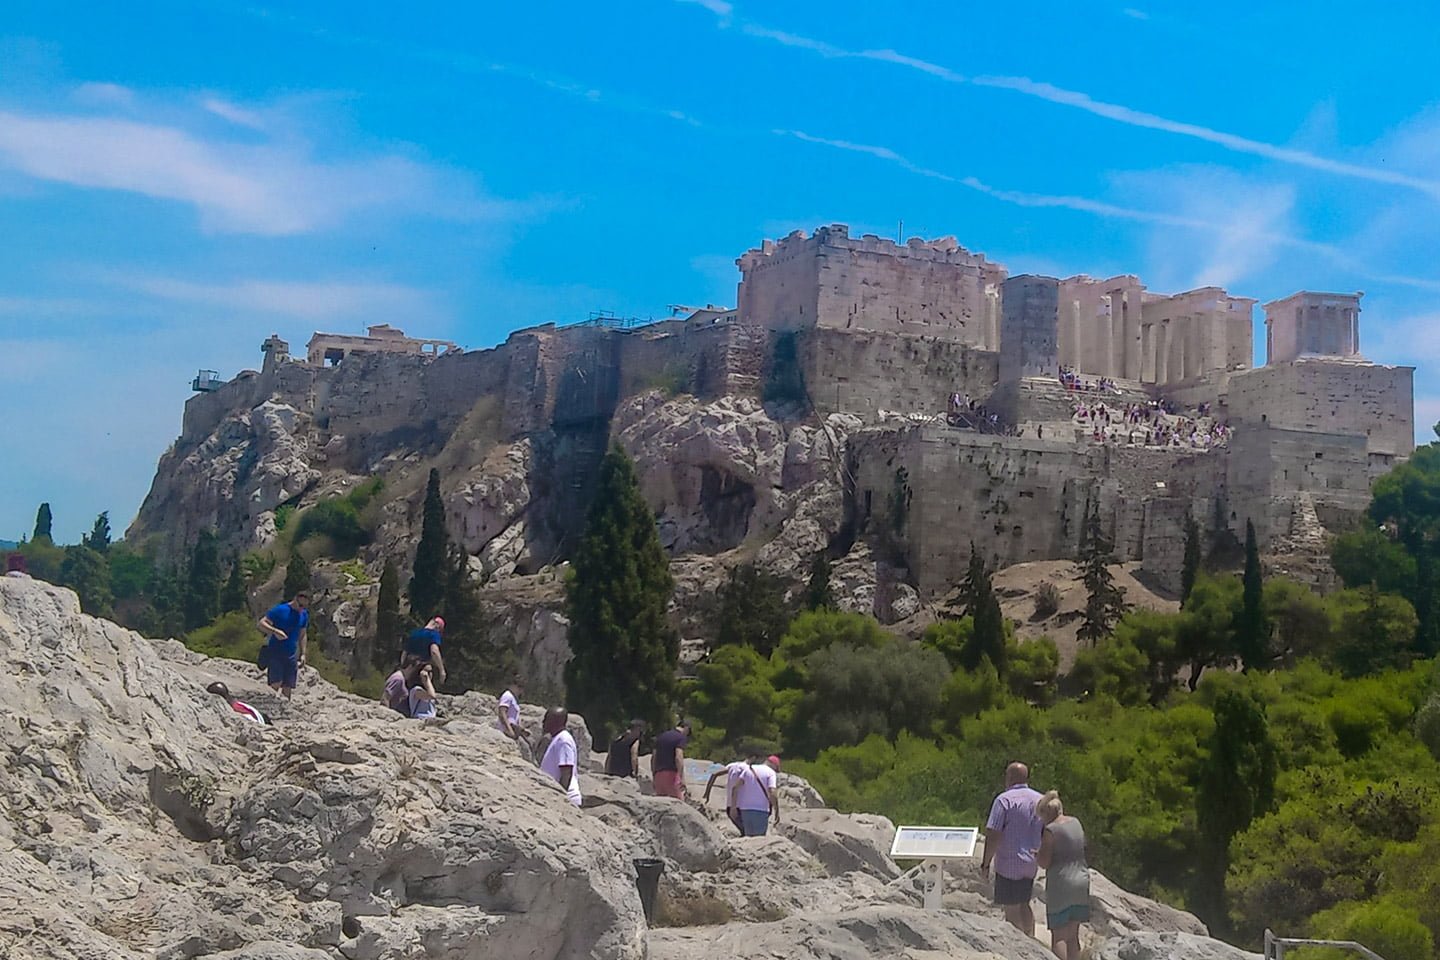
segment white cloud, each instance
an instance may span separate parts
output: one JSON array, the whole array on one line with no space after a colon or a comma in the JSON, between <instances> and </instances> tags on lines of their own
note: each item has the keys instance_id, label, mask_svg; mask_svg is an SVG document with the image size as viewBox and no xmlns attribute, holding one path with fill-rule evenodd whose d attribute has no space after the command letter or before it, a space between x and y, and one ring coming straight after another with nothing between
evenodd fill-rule
<instances>
[{"instance_id":1,"label":"white cloud","mask_svg":"<svg viewBox=\"0 0 1440 960\"><path fill-rule=\"evenodd\" d=\"M808 50L830 59L857 58L886 62L955 83L963 82L986 88L1006 90L1096 115L1125 125L1164 132L1215 144L1229 151L1258 156L1286 164L1322 171L1334 175L1413 189L1440 200L1440 181L1406 174L1390 167L1348 162L1195 124L1172 119L1123 105L1098 100L1087 94L1022 76L988 75L967 78L941 65L889 49L852 51L819 39L746 21L739 26L746 35L775 42L787 47ZM726 27L730 21L722 19L719 26Z\"/></svg>"},{"instance_id":2,"label":"white cloud","mask_svg":"<svg viewBox=\"0 0 1440 960\"><path fill-rule=\"evenodd\" d=\"M202 99L201 104L207 111L235 125L258 131L263 131L268 127L261 112L242 107L223 98L211 96Z\"/></svg>"},{"instance_id":3,"label":"white cloud","mask_svg":"<svg viewBox=\"0 0 1440 960\"><path fill-rule=\"evenodd\" d=\"M467 177L389 153L333 162L317 159L314 146L305 140L271 138L259 143L206 138L175 125L108 116L47 114L0 111L0 166L42 181L84 188L123 191L186 204L196 209L205 228L218 232L276 235L299 234L334 226L351 214L378 209L417 212L454 219L516 216L522 206L480 197ZM205 106L234 123L258 120L258 115L212 99Z\"/></svg>"},{"instance_id":4,"label":"white cloud","mask_svg":"<svg viewBox=\"0 0 1440 960\"><path fill-rule=\"evenodd\" d=\"M725 0L680 0L680 2L691 3L702 7L719 17L729 17L733 11L733 5Z\"/></svg>"},{"instance_id":5,"label":"white cloud","mask_svg":"<svg viewBox=\"0 0 1440 960\"><path fill-rule=\"evenodd\" d=\"M79 85L73 92L73 97L77 102L85 105L132 109L137 105L137 99L134 91L127 87L117 84L105 82L88 82Z\"/></svg>"}]
</instances>

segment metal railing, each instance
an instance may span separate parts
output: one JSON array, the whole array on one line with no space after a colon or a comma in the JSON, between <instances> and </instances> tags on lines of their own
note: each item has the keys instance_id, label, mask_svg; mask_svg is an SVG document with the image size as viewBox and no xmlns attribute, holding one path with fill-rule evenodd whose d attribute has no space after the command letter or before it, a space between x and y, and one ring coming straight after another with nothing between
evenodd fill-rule
<instances>
[{"instance_id":1,"label":"metal railing","mask_svg":"<svg viewBox=\"0 0 1440 960\"><path fill-rule=\"evenodd\" d=\"M1275 936L1271 930L1266 929L1264 933L1264 960L1284 960L1285 951L1290 947L1311 946L1344 949L1358 953L1369 960L1385 960L1381 956L1369 948L1355 941L1303 938L1283 938Z\"/></svg>"}]
</instances>

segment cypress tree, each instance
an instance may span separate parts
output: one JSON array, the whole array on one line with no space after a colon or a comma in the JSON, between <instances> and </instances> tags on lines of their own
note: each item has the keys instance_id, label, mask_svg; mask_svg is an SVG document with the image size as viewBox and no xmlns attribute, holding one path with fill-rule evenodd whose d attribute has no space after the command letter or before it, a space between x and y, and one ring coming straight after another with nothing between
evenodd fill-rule
<instances>
[{"instance_id":1,"label":"cypress tree","mask_svg":"<svg viewBox=\"0 0 1440 960\"><path fill-rule=\"evenodd\" d=\"M960 589L961 615L971 617L973 627L970 637L960 651L958 661L961 667L972 672L980 668L982 659L989 659L999 676L1004 677L1006 670L1004 619L993 585L992 575L972 540L967 572Z\"/></svg>"},{"instance_id":2,"label":"cypress tree","mask_svg":"<svg viewBox=\"0 0 1440 960\"><path fill-rule=\"evenodd\" d=\"M1181 602L1182 608L1192 592L1201 567L1202 550L1199 526L1193 516L1187 514L1184 526L1184 550L1181 580Z\"/></svg>"},{"instance_id":3,"label":"cypress tree","mask_svg":"<svg viewBox=\"0 0 1440 960\"><path fill-rule=\"evenodd\" d=\"M112 540L111 529L107 511L103 511L97 516L90 534L82 536L82 544L87 547L103 555L107 553Z\"/></svg>"},{"instance_id":4,"label":"cypress tree","mask_svg":"<svg viewBox=\"0 0 1440 960\"><path fill-rule=\"evenodd\" d=\"M1264 703L1247 691L1225 690L1218 695L1213 709L1215 724L1209 743L1209 752L1201 768L1196 794L1197 825L1201 838L1196 905L1202 919L1214 930L1224 930L1228 925L1224 884L1229 862L1228 850L1231 839L1274 806L1274 789L1278 769L1277 750L1269 731Z\"/></svg>"},{"instance_id":5,"label":"cypress tree","mask_svg":"<svg viewBox=\"0 0 1440 960\"><path fill-rule=\"evenodd\" d=\"M204 626L214 620L219 612L219 605L221 580L217 541L214 532L208 529L201 531L192 550L186 580L185 595L183 604L185 629L190 630Z\"/></svg>"},{"instance_id":6,"label":"cypress tree","mask_svg":"<svg viewBox=\"0 0 1440 960\"><path fill-rule=\"evenodd\" d=\"M100 553L84 545L74 545L65 548L63 561L60 572L60 583L76 591L82 611L91 615L107 617L111 616L113 597L109 565Z\"/></svg>"},{"instance_id":7,"label":"cypress tree","mask_svg":"<svg viewBox=\"0 0 1440 960\"><path fill-rule=\"evenodd\" d=\"M442 600L440 610L446 622L444 652L448 674L446 688L457 691L478 688L490 688L506 682L516 671L516 657L512 647L496 642L495 635L488 629L478 591L471 577L468 554L460 545L451 543L449 547Z\"/></svg>"},{"instance_id":8,"label":"cypress tree","mask_svg":"<svg viewBox=\"0 0 1440 960\"><path fill-rule=\"evenodd\" d=\"M570 620L569 641L573 656L566 669L568 704L584 715L595 743L603 743L631 717L645 719L655 731L670 726L679 648L678 636L667 621L667 607L674 587L666 557L657 535L655 516L641 496L630 460L617 445L602 460L595 496L567 583L567 609Z\"/></svg>"},{"instance_id":9,"label":"cypress tree","mask_svg":"<svg viewBox=\"0 0 1440 960\"><path fill-rule=\"evenodd\" d=\"M220 612L243 611L247 610L247 591L241 563L237 557L231 564L228 577L221 592L220 601Z\"/></svg>"},{"instance_id":10,"label":"cypress tree","mask_svg":"<svg viewBox=\"0 0 1440 960\"><path fill-rule=\"evenodd\" d=\"M777 645L789 624L791 616L786 606L783 586L778 579L760 570L752 562L732 568L729 581L720 589L716 607L715 646L743 644L768 657Z\"/></svg>"},{"instance_id":11,"label":"cypress tree","mask_svg":"<svg viewBox=\"0 0 1440 960\"><path fill-rule=\"evenodd\" d=\"M31 541L39 541L52 542L52 512L49 502L43 502L38 509L33 533Z\"/></svg>"},{"instance_id":12,"label":"cypress tree","mask_svg":"<svg viewBox=\"0 0 1440 960\"><path fill-rule=\"evenodd\" d=\"M421 535L417 548L412 576L409 585L409 608L413 616L422 620L431 617L440 611L446 589L448 542L445 526L445 508L441 497L439 470L431 468L429 475L423 509Z\"/></svg>"},{"instance_id":13,"label":"cypress tree","mask_svg":"<svg viewBox=\"0 0 1440 960\"><path fill-rule=\"evenodd\" d=\"M809 610L835 609L835 603L831 581L831 563L824 550L818 552L812 561L810 575L804 598L804 609Z\"/></svg>"},{"instance_id":14,"label":"cypress tree","mask_svg":"<svg viewBox=\"0 0 1440 960\"><path fill-rule=\"evenodd\" d=\"M1254 523L1247 519L1246 528L1245 563L1242 581L1243 593L1236 633L1237 652L1240 656L1244 670L1266 667L1269 663L1269 650L1270 628L1263 605L1263 580Z\"/></svg>"},{"instance_id":15,"label":"cypress tree","mask_svg":"<svg viewBox=\"0 0 1440 960\"><path fill-rule=\"evenodd\" d=\"M286 575L284 580L282 600L287 601L293 599L299 592L308 592L311 584L311 576L309 564L297 548L292 548L286 567Z\"/></svg>"},{"instance_id":16,"label":"cypress tree","mask_svg":"<svg viewBox=\"0 0 1440 960\"><path fill-rule=\"evenodd\" d=\"M1080 579L1086 587L1087 599L1078 636L1093 646L1102 638L1109 635L1115 624L1127 610L1123 593L1115 584L1109 566L1115 562L1112 543L1105 537L1098 513L1098 506L1093 506L1087 511L1079 551Z\"/></svg>"},{"instance_id":17,"label":"cypress tree","mask_svg":"<svg viewBox=\"0 0 1440 960\"><path fill-rule=\"evenodd\" d=\"M371 661L377 670L388 672L395 666L403 629L403 623L400 607L400 594L398 574L392 561L387 560L384 565L379 582L376 617L376 632L371 651Z\"/></svg>"}]
</instances>

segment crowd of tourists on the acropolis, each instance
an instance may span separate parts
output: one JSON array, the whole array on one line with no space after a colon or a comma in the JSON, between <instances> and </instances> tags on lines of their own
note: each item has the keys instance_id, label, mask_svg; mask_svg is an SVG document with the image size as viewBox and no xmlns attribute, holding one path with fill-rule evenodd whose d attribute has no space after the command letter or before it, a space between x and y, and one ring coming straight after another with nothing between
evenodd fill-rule
<instances>
[{"instance_id":1,"label":"crowd of tourists on the acropolis","mask_svg":"<svg viewBox=\"0 0 1440 960\"><path fill-rule=\"evenodd\" d=\"M1067 390L1078 391L1097 391L1107 393L1119 393L1120 389L1114 380L1108 377L1100 377L1094 380L1088 381L1083 378L1072 368L1061 365L1058 377L1061 383Z\"/></svg>"},{"instance_id":2,"label":"crowd of tourists on the acropolis","mask_svg":"<svg viewBox=\"0 0 1440 960\"><path fill-rule=\"evenodd\" d=\"M1076 401L1072 408L1075 424L1089 430L1092 441L1144 446L1208 448L1228 442L1232 431L1226 423L1206 419L1209 407L1205 404L1196 417L1174 417L1172 404L1160 398L1144 403L1132 403L1122 406L1096 402Z\"/></svg>"}]
</instances>

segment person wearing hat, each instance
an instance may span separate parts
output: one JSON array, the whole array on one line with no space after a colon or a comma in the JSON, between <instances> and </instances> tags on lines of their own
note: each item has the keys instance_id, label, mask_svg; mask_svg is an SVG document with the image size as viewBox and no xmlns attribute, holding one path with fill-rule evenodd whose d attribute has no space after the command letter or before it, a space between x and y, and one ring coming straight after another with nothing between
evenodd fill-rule
<instances>
[{"instance_id":1,"label":"person wearing hat","mask_svg":"<svg viewBox=\"0 0 1440 960\"><path fill-rule=\"evenodd\" d=\"M726 813L744 837L765 836L772 815L777 825L780 821L777 787L780 758L772 754L761 764L759 748L750 748L747 759L729 764L724 770L714 772L707 783L704 799L707 804L713 784L723 772L726 776Z\"/></svg>"},{"instance_id":2,"label":"person wearing hat","mask_svg":"<svg viewBox=\"0 0 1440 960\"><path fill-rule=\"evenodd\" d=\"M447 676L441 652L441 646L445 624L443 618L437 616L431 618L424 627L412 631L406 639L403 653L423 661L429 661L439 682L443 686Z\"/></svg>"}]
</instances>

